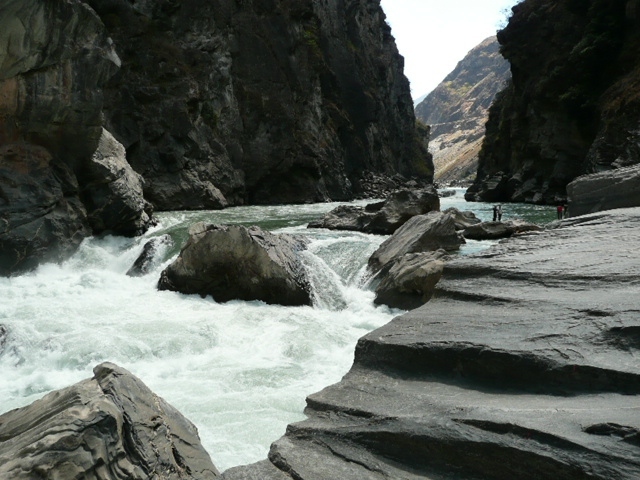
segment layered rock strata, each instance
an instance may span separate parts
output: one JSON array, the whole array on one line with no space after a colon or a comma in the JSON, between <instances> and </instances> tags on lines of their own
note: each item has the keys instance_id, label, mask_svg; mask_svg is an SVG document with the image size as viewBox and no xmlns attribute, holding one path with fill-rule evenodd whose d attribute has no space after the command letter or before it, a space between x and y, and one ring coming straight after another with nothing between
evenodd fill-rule
<instances>
[{"instance_id":1,"label":"layered rock strata","mask_svg":"<svg viewBox=\"0 0 640 480\"><path fill-rule=\"evenodd\" d=\"M311 287L300 253L306 246L305 241L286 234L276 235L256 227L216 225L198 223L189 228L189 238L176 260L162 272L158 285L159 290L170 290L188 294L211 295L218 303L233 300L260 300L270 304L291 305L311 305Z\"/></svg>"},{"instance_id":2,"label":"layered rock strata","mask_svg":"<svg viewBox=\"0 0 640 480\"><path fill-rule=\"evenodd\" d=\"M196 427L171 406L152 392L137 378L127 371L113 364L105 363L94 368L94 377L62 390L51 393L29 406L11 411L0 416L0 477L15 480L30 480L34 478L136 480L145 480L154 478L170 480L189 479L200 480L216 478L219 474L200 442Z\"/></svg>"},{"instance_id":3,"label":"layered rock strata","mask_svg":"<svg viewBox=\"0 0 640 480\"><path fill-rule=\"evenodd\" d=\"M222 477L228 480L269 479L319 480L328 478L380 480L390 478L415 479L572 479L631 480L640 477L640 375L637 298L640 293L640 257L636 250L640 237L640 209L624 209L567 220L539 235L509 239L481 254L448 262L431 302L398 318L359 340L353 367L341 382L307 398L307 420L288 427L286 435L272 445L267 461L226 471Z\"/></svg>"},{"instance_id":4,"label":"layered rock strata","mask_svg":"<svg viewBox=\"0 0 640 480\"><path fill-rule=\"evenodd\" d=\"M640 100L637 94L640 83L640 14L637 0L592 0L581 2L570 0L525 0L514 7L508 26L498 34L502 52L511 64L512 84L499 94L491 109L484 143L480 156L477 180L468 193L469 200L530 202L541 204L552 204L566 201L566 185L580 175L637 164L640 158L638 123L640 119Z\"/></svg>"},{"instance_id":5,"label":"layered rock strata","mask_svg":"<svg viewBox=\"0 0 640 480\"><path fill-rule=\"evenodd\" d=\"M435 171L435 180L440 183L463 182L469 183L475 179L478 163L478 156L484 136L489 109L497 93L503 89L510 77L509 63L501 56L497 37L493 36L486 39L474 48L458 63L456 67L415 109L416 117L431 127L429 148L433 155Z\"/></svg>"},{"instance_id":6,"label":"layered rock strata","mask_svg":"<svg viewBox=\"0 0 640 480\"><path fill-rule=\"evenodd\" d=\"M408 82L403 73L403 64L379 3L365 0L291 2L215 0L207 3L195 0L148 2L132 2L125 0L85 0L98 12L115 42L123 64L120 73L107 84L107 127L126 148L131 165L146 179L145 195L159 210L216 208L244 203L258 204L350 199L364 190L363 180L370 172L389 177L399 174L429 180L434 172L426 146L428 130L416 127Z\"/></svg>"}]
</instances>

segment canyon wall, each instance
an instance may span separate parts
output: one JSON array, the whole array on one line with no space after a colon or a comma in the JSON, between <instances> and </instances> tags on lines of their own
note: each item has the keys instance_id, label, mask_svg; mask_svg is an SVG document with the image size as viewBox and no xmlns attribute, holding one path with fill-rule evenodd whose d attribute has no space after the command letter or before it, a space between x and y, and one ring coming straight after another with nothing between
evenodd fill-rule
<instances>
[{"instance_id":1,"label":"canyon wall","mask_svg":"<svg viewBox=\"0 0 640 480\"><path fill-rule=\"evenodd\" d=\"M60 260L71 254L84 237L102 232L133 236L149 227L152 210L213 209L231 205L293 203L348 199L377 194L377 186L398 186L412 178L420 183L432 182L433 166L427 147L429 129L416 125L408 81L403 73L403 63L378 0L287 1L259 0L216 0L208 2L193 0L63 0L54 3L41 0L6 0L0 7L0 275L28 270L44 260Z\"/></svg>"},{"instance_id":2,"label":"canyon wall","mask_svg":"<svg viewBox=\"0 0 640 480\"><path fill-rule=\"evenodd\" d=\"M485 141L480 154L477 180L466 195L469 200L502 201L520 201L543 204L551 204L566 201L566 185L579 175L636 164L640 158L640 68L640 3L636 0L602 0L574 1L527 0L513 7L513 15L507 27L498 33L502 53L511 63L512 84L499 94L491 109Z\"/></svg>"},{"instance_id":3,"label":"canyon wall","mask_svg":"<svg viewBox=\"0 0 640 480\"><path fill-rule=\"evenodd\" d=\"M403 73L403 58L399 55L378 0L340 0L307 2L262 0L245 1L217 0L205 3L196 0L162 1L86 0L102 18L116 44L123 64L119 73L107 84L107 128L125 145L130 163L146 179L145 196L160 210L214 208L240 204L292 203L349 199L363 191L362 181L369 174L416 176L430 181L433 169L425 146L427 139L417 133L408 82Z\"/></svg>"}]
</instances>

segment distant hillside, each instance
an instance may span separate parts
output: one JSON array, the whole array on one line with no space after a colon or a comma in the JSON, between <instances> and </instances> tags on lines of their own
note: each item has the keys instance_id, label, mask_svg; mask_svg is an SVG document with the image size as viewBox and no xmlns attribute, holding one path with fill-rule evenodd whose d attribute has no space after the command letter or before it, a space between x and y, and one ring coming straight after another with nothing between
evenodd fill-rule
<instances>
[{"instance_id":1,"label":"distant hillside","mask_svg":"<svg viewBox=\"0 0 640 480\"><path fill-rule=\"evenodd\" d=\"M465 57L434 91L429 94L416 108L416 117L432 126L430 148L434 156L435 176L436 181L447 183L456 180L471 181L476 175L478 156L482 143L489 108L496 94L503 88L510 77L509 64L501 55L496 37L491 37L486 39L468 53Z\"/></svg>"}]
</instances>

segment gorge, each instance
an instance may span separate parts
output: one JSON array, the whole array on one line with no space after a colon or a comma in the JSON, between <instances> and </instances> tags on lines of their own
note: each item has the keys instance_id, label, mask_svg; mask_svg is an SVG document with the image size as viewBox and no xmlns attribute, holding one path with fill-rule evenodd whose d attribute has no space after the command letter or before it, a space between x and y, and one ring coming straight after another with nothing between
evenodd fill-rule
<instances>
[{"instance_id":1,"label":"gorge","mask_svg":"<svg viewBox=\"0 0 640 480\"><path fill-rule=\"evenodd\" d=\"M498 241L461 241L454 213L428 212L425 217L447 217L451 254L437 257L438 279L424 305L407 312L374 303L375 272L386 235L306 227L337 207L363 213L366 221L393 208L351 199L405 186L422 187L433 179L433 166L426 150L429 128L416 124L401 60L377 0L284 1L260 0L84 0L6 0L0 8L0 367L0 478L15 478L298 480L479 479L640 479L640 325L637 300L640 289L637 108L638 0L523 0L498 38L511 65L513 81L492 106L476 182L466 198L503 203L505 220L519 226L522 218L545 226ZM181 293L156 288L163 273L177 257L190 236L226 230L269 243L272 233L290 235L305 272L305 300L292 306ZM423 196L419 212L455 207L488 222L493 203L465 203L459 188L440 199ZM555 221L553 203L566 201L568 187L571 218ZM129 275L148 241L153 261ZM398 215L407 229L420 223Z\"/></svg>"}]
</instances>

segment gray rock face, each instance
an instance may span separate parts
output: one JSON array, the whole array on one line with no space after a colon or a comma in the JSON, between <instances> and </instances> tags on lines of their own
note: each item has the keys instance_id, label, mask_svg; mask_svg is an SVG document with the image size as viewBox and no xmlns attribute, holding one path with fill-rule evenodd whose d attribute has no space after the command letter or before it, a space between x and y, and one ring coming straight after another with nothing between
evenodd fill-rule
<instances>
[{"instance_id":1,"label":"gray rock face","mask_svg":"<svg viewBox=\"0 0 640 480\"><path fill-rule=\"evenodd\" d=\"M217 478L218 472L200 443L196 427L171 406L152 392L137 378L116 365L105 363L94 368L94 377L62 390L51 393L29 406L11 411L0 416L0 477L15 480L30 480L35 478L135 480L160 479L172 480Z\"/></svg>"},{"instance_id":2,"label":"gray rock face","mask_svg":"<svg viewBox=\"0 0 640 480\"><path fill-rule=\"evenodd\" d=\"M263 463L231 470L228 479L381 479L565 479L632 480L640 478L638 434L640 430L640 371L637 299L640 294L640 257L636 249L640 241L640 209L624 209L565 220L559 227L533 236L513 237L480 254L448 262L431 302L396 319L359 340L352 369L339 383L307 398L307 420L288 427L286 435L272 445L268 459L272 466Z\"/></svg>"},{"instance_id":3,"label":"gray rock face","mask_svg":"<svg viewBox=\"0 0 640 480\"><path fill-rule=\"evenodd\" d=\"M81 196L87 209L89 222L94 233L110 233L131 236L139 235L148 229L151 219L145 208L151 213L151 207L145 200L143 194L143 178L134 171L127 162L125 149L108 131L103 129L97 149L87 166L81 191Z\"/></svg>"},{"instance_id":4,"label":"gray rock face","mask_svg":"<svg viewBox=\"0 0 640 480\"><path fill-rule=\"evenodd\" d=\"M433 186L418 190L400 190L393 193L383 202L368 204L365 208L348 205L338 207L325 215L321 221L309 223L309 228L325 228L335 230L347 230L378 234L389 235L393 233L413 216L424 214L433 211L438 211L440 207L439 197Z\"/></svg>"},{"instance_id":5,"label":"gray rock face","mask_svg":"<svg viewBox=\"0 0 640 480\"><path fill-rule=\"evenodd\" d=\"M385 304L389 306L408 310L416 308L429 301L442 274L444 267L443 258L447 255L443 249L435 252L406 254L394 263L375 290L376 296L374 302L378 304Z\"/></svg>"},{"instance_id":6,"label":"gray rock face","mask_svg":"<svg viewBox=\"0 0 640 480\"><path fill-rule=\"evenodd\" d=\"M373 273L384 272L390 268L394 262L409 253L416 253L432 251L442 249L449 251L459 250L460 245L465 243L461 235L457 233L454 219L451 215L438 212L431 212L427 214L415 216L408 221L389 238L373 253L368 262L369 268Z\"/></svg>"},{"instance_id":7,"label":"gray rock face","mask_svg":"<svg viewBox=\"0 0 640 480\"><path fill-rule=\"evenodd\" d=\"M66 257L90 231L84 206L79 198L80 169L96 150L102 130L102 84L117 71L119 60L99 18L81 1L45 2L38 0L9 0L2 3L0 12L0 275L30 269L41 260L55 260Z\"/></svg>"},{"instance_id":8,"label":"gray rock face","mask_svg":"<svg viewBox=\"0 0 640 480\"><path fill-rule=\"evenodd\" d=\"M631 167L621 168L579 177L567 186L569 205L568 211L570 216L575 216L618 208L622 208L640 206L640 164Z\"/></svg>"},{"instance_id":9,"label":"gray rock face","mask_svg":"<svg viewBox=\"0 0 640 480\"><path fill-rule=\"evenodd\" d=\"M454 219L455 226L456 230L463 230L473 225L481 223L481 221L473 212L469 211L461 211L453 207L443 210L444 215L445 214L451 215Z\"/></svg>"},{"instance_id":10,"label":"gray rock face","mask_svg":"<svg viewBox=\"0 0 640 480\"><path fill-rule=\"evenodd\" d=\"M535 231L542 231L541 227L537 225L522 221L509 221L505 222L495 221L483 222L469 226L462 231L463 235L466 239L479 240L492 240L506 238L510 237L516 234Z\"/></svg>"},{"instance_id":11,"label":"gray rock face","mask_svg":"<svg viewBox=\"0 0 640 480\"><path fill-rule=\"evenodd\" d=\"M302 2L211 0L183 0L179 2L133 2L126 0L86 0L102 18L123 62L121 73L108 84L107 127L125 147L130 164L146 178L145 195L158 210L216 208L244 203L286 203L350 199L363 190L361 180L368 171L391 176L397 173L429 179L434 170L421 133L416 127L408 81L403 73L403 63L380 6L364 0L348 0L339 4L317 0Z\"/></svg>"},{"instance_id":12,"label":"gray rock face","mask_svg":"<svg viewBox=\"0 0 640 480\"><path fill-rule=\"evenodd\" d=\"M304 241L284 234L275 235L256 227L207 225L199 222L189 229L190 237L176 260L162 272L158 287L162 290L172 290L187 294L211 295L216 301L224 302L236 299L243 300L260 300L270 304L293 305L311 305L310 285L299 253L306 246Z\"/></svg>"},{"instance_id":13,"label":"gray rock face","mask_svg":"<svg viewBox=\"0 0 640 480\"><path fill-rule=\"evenodd\" d=\"M159 237L154 238L145 243L142 251L131 267L127 272L127 275L136 277L145 275L149 273L153 267L157 265L160 261L160 253L174 245L173 239L170 235L166 234Z\"/></svg>"}]
</instances>

